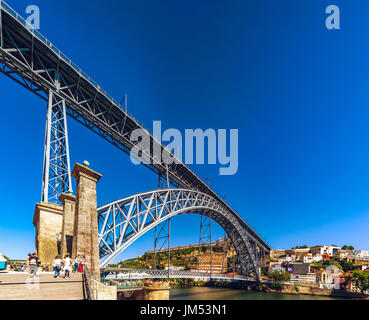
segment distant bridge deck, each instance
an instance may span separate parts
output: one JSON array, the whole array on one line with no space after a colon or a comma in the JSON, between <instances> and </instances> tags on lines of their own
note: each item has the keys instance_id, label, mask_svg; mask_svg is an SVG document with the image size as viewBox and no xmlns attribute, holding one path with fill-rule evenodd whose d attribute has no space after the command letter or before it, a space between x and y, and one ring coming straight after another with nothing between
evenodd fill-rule
<instances>
[{"instance_id":1,"label":"distant bridge deck","mask_svg":"<svg viewBox=\"0 0 369 320\"><path fill-rule=\"evenodd\" d=\"M106 274L105 276L103 275L102 278L108 280L129 280L152 279L194 279L217 280L228 280L247 281L254 282L257 280L255 278L238 275L222 274L218 274L206 272L196 272L173 270L163 270L141 269L114 268L104 268L100 270L102 274Z\"/></svg>"}]
</instances>

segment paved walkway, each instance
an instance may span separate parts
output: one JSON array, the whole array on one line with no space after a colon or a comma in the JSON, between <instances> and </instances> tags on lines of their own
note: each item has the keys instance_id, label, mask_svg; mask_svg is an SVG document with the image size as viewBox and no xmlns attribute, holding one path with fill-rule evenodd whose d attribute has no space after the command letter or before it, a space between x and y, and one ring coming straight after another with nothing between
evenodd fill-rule
<instances>
[{"instance_id":1,"label":"paved walkway","mask_svg":"<svg viewBox=\"0 0 369 320\"><path fill-rule=\"evenodd\" d=\"M58 279L54 278L52 273L45 272L43 273L39 273L39 278L30 279L28 273L12 272L7 273L0 273L0 300L80 300L84 298L83 293L82 274L71 274L71 279L65 279L62 277Z\"/></svg>"}]
</instances>

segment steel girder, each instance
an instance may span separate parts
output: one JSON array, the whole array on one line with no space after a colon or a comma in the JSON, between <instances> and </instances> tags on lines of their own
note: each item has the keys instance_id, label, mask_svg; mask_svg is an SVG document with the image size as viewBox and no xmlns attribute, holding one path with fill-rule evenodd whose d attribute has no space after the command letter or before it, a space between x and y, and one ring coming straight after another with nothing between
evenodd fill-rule
<instances>
[{"instance_id":1,"label":"steel girder","mask_svg":"<svg viewBox=\"0 0 369 320\"><path fill-rule=\"evenodd\" d=\"M196 191L183 189L161 189L139 194L113 202L98 208L100 258L104 259L101 264L101 267L105 267L125 249L141 236L159 224L174 216L189 213L194 213L204 215L209 217L218 223L226 232L230 238L237 252L242 274L247 277L252 271L258 280L260 279L259 268L259 263L256 250L258 244L251 240L244 228L236 217L220 202L216 199L204 193Z\"/></svg>"},{"instance_id":2,"label":"steel girder","mask_svg":"<svg viewBox=\"0 0 369 320\"><path fill-rule=\"evenodd\" d=\"M129 154L131 150L135 150L135 144L131 142L129 138L134 129L144 129L150 137L150 145L142 152L151 162L142 164L159 174L165 174L167 169L169 178L174 186L200 191L210 195L224 206L244 228L250 238L254 240L268 252L270 248L266 242L213 190L189 168L181 162L166 166L155 158L152 151L157 148L165 153L171 153L161 144L131 115L126 112L120 104L105 91L100 86L41 34L37 31L27 29L25 20L4 2L0 0L0 71L4 74L40 97L47 101L49 92L53 92L65 100L67 115L73 118L121 150ZM56 85L54 80L56 74L60 75L60 88Z\"/></svg>"}]
</instances>

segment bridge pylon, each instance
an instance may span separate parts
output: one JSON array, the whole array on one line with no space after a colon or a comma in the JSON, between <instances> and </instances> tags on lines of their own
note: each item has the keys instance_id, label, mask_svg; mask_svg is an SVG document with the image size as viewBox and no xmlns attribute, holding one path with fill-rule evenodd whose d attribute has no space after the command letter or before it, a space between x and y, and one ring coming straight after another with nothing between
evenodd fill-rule
<instances>
[{"instance_id":1,"label":"bridge pylon","mask_svg":"<svg viewBox=\"0 0 369 320\"><path fill-rule=\"evenodd\" d=\"M44 156L42 190L41 201L46 202L57 203L61 194L69 192L72 188L70 164L69 148L67 122L65 100L60 97L51 90L50 89L49 94L45 134Z\"/></svg>"},{"instance_id":2,"label":"bridge pylon","mask_svg":"<svg viewBox=\"0 0 369 320\"><path fill-rule=\"evenodd\" d=\"M158 268L157 267L157 253L158 247L161 252L164 247L167 243L167 248L168 260L167 264L168 270L168 278L170 274L170 253L171 255L170 246L170 236L171 220L170 218L159 226L155 226L154 247L154 269ZM167 170L165 175L159 174L158 177L158 189L163 189L170 188L170 182L168 174L168 169L166 165Z\"/></svg>"}]
</instances>

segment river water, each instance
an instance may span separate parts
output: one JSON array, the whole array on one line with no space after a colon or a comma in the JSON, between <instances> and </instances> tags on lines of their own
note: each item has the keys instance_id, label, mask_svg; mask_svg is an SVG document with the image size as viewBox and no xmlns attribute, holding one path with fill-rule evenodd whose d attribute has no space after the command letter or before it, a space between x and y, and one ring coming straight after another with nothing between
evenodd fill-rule
<instances>
[{"instance_id":1,"label":"river water","mask_svg":"<svg viewBox=\"0 0 369 320\"><path fill-rule=\"evenodd\" d=\"M170 300L342 300L342 298L338 298L323 296L301 295L276 294L253 291L242 290L236 289L220 288L204 287L193 287L187 288L173 287L170 291Z\"/></svg>"}]
</instances>

